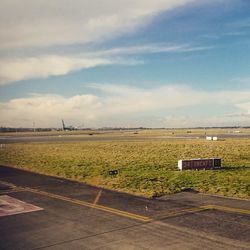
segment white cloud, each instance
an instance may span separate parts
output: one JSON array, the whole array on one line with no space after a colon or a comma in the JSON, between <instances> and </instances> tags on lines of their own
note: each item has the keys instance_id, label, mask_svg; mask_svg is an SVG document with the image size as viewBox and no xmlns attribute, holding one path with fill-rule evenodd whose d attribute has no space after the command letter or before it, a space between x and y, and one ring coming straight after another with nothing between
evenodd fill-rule
<instances>
[{"instance_id":1,"label":"white cloud","mask_svg":"<svg viewBox=\"0 0 250 250\"><path fill-rule=\"evenodd\" d=\"M143 45L134 46L126 47L119 47L105 50L101 51L97 51L92 54L99 56L105 56L118 55L133 54L152 53L169 53L173 52L177 53L190 52L212 49L214 47L204 46L192 46L188 44L177 44L173 45L155 44L145 44Z\"/></svg>"},{"instance_id":2,"label":"white cloud","mask_svg":"<svg viewBox=\"0 0 250 250\"><path fill-rule=\"evenodd\" d=\"M75 0L71 1L65 0L56 0L52 1L46 0L41 1L25 0L21 1L15 0L2 0L0 12L0 49L8 56L0 60L0 85L22 80L36 78L44 78L50 76L63 75L73 71L102 65L117 64L136 65L144 62L133 59L117 58L112 58L115 56L121 56L131 54L145 53L174 52L189 52L209 49L212 47L204 47L200 46L194 47L188 44L176 44L172 45L156 44L150 44L127 47L118 47L100 51L82 51L76 55L67 55L67 50L63 52L63 56L56 53L51 54L47 51L54 51L54 48L59 45L70 45L94 43L100 44L107 40L112 39L123 34L134 32L140 27L146 24L161 12L166 11L199 1L197 0L123 0L107 0L103 1L95 0ZM27 56L25 57L15 58L7 57L16 53ZM66 47L60 47L62 51Z\"/></svg>"},{"instance_id":3,"label":"white cloud","mask_svg":"<svg viewBox=\"0 0 250 250\"><path fill-rule=\"evenodd\" d=\"M25 98L14 99L0 104L0 126L26 126L31 127L34 120L37 126L45 127L48 126L60 126L60 120L62 118L74 125L84 124L87 126L127 126L128 123L143 126L147 125L160 127L163 126L174 127L197 126L234 125L238 122L244 124L250 121L250 106L249 101L250 95L250 91L230 91L208 92L195 90L185 86L164 86L152 89L145 89L132 87L124 85L117 86L117 85L106 84L102 85L93 83L92 87L102 92L101 96L90 94L79 95L68 98L56 95L35 95ZM214 115L207 115L204 113L193 115L191 111L187 115L179 114L173 114L174 110L184 108L188 111L188 108L197 107L209 107L210 110L214 110ZM226 114L217 115L216 110L224 106L231 107L234 111L238 109L240 115L235 114L233 117ZM145 117L154 116L159 113L161 118L151 121L147 121Z\"/></svg>"},{"instance_id":4,"label":"white cloud","mask_svg":"<svg viewBox=\"0 0 250 250\"><path fill-rule=\"evenodd\" d=\"M134 65L142 64L145 62L131 58L130 59L121 57L127 54L150 53L174 53L178 53L196 51L211 49L211 47L193 47L187 44L179 45L171 45L147 44L146 45L127 47L118 47L101 51L83 53L79 55L45 55L33 57L15 58L0 59L0 85L10 84L17 81L36 78L45 78L51 76L55 76L68 74L70 72L103 65L118 64L129 65L133 66Z\"/></svg>"},{"instance_id":5,"label":"white cloud","mask_svg":"<svg viewBox=\"0 0 250 250\"><path fill-rule=\"evenodd\" d=\"M73 71L104 65L115 64L122 64L133 65L142 63L141 61L120 59L114 59L91 57L84 57L63 56L50 55L46 56L34 57L26 58L6 59L0 60L0 85L8 84L12 82L17 81L28 79L37 78L45 78L51 76L63 75Z\"/></svg>"},{"instance_id":6,"label":"white cloud","mask_svg":"<svg viewBox=\"0 0 250 250\"><path fill-rule=\"evenodd\" d=\"M169 10L196 1L194 0L136 0L107 0L103 1L95 0L76 0L72 1L66 0L56 0L52 1L46 0L41 1L27 0L20 1L18 0L2 0L0 14L1 18L0 27L1 32L0 47L3 49L60 45L80 43L97 42L104 39L109 39L115 36L133 31L145 23L160 12Z\"/></svg>"},{"instance_id":7,"label":"white cloud","mask_svg":"<svg viewBox=\"0 0 250 250\"><path fill-rule=\"evenodd\" d=\"M105 99L106 103L110 103L111 108L108 110L117 110L120 106L124 109L128 106L127 110L140 111L151 110L155 110L161 108L165 108L169 109L174 108L184 107L188 106L214 104L223 105L234 104L238 104L249 100L250 96L250 91L245 91L241 90L237 91L201 91L195 90L190 87L181 85L167 85L155 88L149 89L145 89L139 88L123 85L101 84L93 84L92 87L100 90L107 94Z\"/></svg>"},{"instance_id":8,"label":"white cloud","mask_svg":"<svg viewBox=\"0 0 250 250\"><path fill-rule=\"evenodd\" d=\"M236 77L238 78L234 78L230 81L244 84L250 84L250 77Z\"/></svg>"},{"instance_id":9,"label":"white cloud","mask_svg":"<svg viewBox=\"0 0 250 250\"><path fill-rule=\"evenodd\" d=\"M246 103L241 103L237 104L237 108L238 107L245 111L246 114L250 115L250 102L244 102Z\"/></svg>"},{"instance_id":10,"label":"white cloud","mask_svg":"<svg viewBox=\"0 0 250 250\"><path fill-rule=\"evenodd\" d=\"M21 98L10 100L9 102L0 104L1 124L5 125L14 126L26 126L30 127L33 121L35 121L37 125L42 127L53 126L58 126L62 118L72 121L75 123L81 123L86 120L90 122L97 117L95 117L97 111L102 107L102 103L100 102L99 98L93 95L89 94L90 95L77 95L69 98L65 98L61 96L57 95L34 95L30 97L26 98Z\"/></svg>"}]
</instances>

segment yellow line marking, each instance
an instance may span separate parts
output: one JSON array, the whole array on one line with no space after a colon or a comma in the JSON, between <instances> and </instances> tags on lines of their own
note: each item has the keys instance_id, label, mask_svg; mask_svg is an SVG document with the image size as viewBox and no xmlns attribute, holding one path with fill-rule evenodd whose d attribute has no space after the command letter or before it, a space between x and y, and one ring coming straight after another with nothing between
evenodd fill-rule
<instances>
[{"instance_id":1,"label":"yellow line marking","mask_svg":"<svg viewBox=\"0 0 250 250\"><path fill-rule=\"evenodd\" d=\"M8 190L0 191L0 195L7 194L15 193L23 191L23 190L16 188Z\"/></svg>"},{"instance_id":2,"label":"yellow line marking","mask_svg":"<svg viewBox=\"0 0 250 250\"><path fill-rule=\"evenodd\" d=\"M96 204L93 207L93 203L91 203L84 201L59 195L31 188L25 187L18 187L18 190L21 191L27 191L33 193L56 199L69 202L75 204L88 207L107 212L125 217L138 220L140 221L147 222L151 221L151 219L149 217L143 216L137 214L131 213L117 209ZM5 182L0 181L0 183L11 186L16 186L11 183Z\"/></svg>"},{"instance_id":3,"label":"yellow line marking","mask_svg":"<svg viewBox=\"0 0 250 250\"><path fill-rule=\"evenodd\" d=\"M148 222L156 219L167 218L185 214L198 212L206 210L213 209L228 212L233 212L243 214L250 214L250 210L223 206L210 204L192 208L184 209L177 211L170 212L165 214L161 214L157 216L151 218L144 216L124 211L117 209L96 204L100 198L101 192L99 192L94 203L95 204L80 200L59 195L27 187L19 187L13 184L8 182L0 181L0 184L3 184L12 188L13 188L13 191L26 191L42 195L47 197L54 198L60 200L69 202L75 204L92 208L110 213L133 219L140 220L138 221Z\"/></svg>"},{"instance_id":4,"label":"yellow line marking","mask_svg":"<svg viewBox=\"0 0 250 250\"><path fill-rule=\"evenodd\" d=\"M243 214L250 214L250 210L237 208L229 207L222 206L218 205L205 205L200 207L203 207L201 208L209 209L213 209L227 212L231 212Z\"/></svg>"},{"instance_id":5,"label":"yellow line marking","mask_svg":"<svg viewBox=\"0 0 250 250\"><path fill-rule=\"evenodd\" d=\"M152 220L148 217L147 217L131 213L116 209L96 204L94 207L92 203L91 203L80 200L59 195L50 193L44 191L40 191L35 189L27 188L23 188L25 192L26 191L27 191L38 194L53 198L61 200L70 202L76 204L81 205L92 208L108 212L114 214L130 218L135 219L146 222Z\"/></svg>"},{"instance_id":6,"label":"yellow line marking","mask_svg":"<svg viewBox=\"0 0 250 250\"><path fill-rule=\"evenodd\" d=\"M184 209L177 211L169 212L164 214L160 214L159 216L154 217L154 219L161 219L173 217L177 216L182 215L198 212L203 211L208 209L209 208L201 207L196 207L192 208Z\"/></svg>"},{"instance_id":7,"label":"yellow line marking","mask_svg":"<svg viewBox=\"0 0 250 250\"><path fill-rule=\"evenodd\" d=\"M12 188L16 188L17 186L11 183L3 181L0 181L0 184L5 185Z\"/></svg>"},{"instance_id":8,"label":"yellow line marking","mask_svg":"<svg viewBox=\"0 0 250 250\"><path fill-rule=\"evenodd\" d=\"M181 215L203 211L213 209L226 212L231 212L243 214L250 214L250 210L242 209L237 208L229 207L222 206L209 204L210 205L205 205L193 208L184 209L177 211L170 212L165 214L161 214L158 216L154 217L154 219L161 219L173 217Z\"/></svg>"}]
</instances>

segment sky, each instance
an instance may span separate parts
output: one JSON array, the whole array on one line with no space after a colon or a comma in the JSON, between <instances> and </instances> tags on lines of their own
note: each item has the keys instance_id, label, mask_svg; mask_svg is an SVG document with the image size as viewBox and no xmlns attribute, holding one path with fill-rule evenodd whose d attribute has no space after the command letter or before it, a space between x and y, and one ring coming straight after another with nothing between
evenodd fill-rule
<instances>
[{"instance_id":1,"label":"sky","mask_svg":"<svg viewBox=\"0 0 250 250\"><path fill-rule=\"evenodd\" d=\"M210 126L250 126L250 1L246 0L91 0L1 0L0 21L0 127L44 127L61 127L62 118L67 125L72 125L80 128L121 127L147 127L158 128Z\"/></svg>"}]
</instances>

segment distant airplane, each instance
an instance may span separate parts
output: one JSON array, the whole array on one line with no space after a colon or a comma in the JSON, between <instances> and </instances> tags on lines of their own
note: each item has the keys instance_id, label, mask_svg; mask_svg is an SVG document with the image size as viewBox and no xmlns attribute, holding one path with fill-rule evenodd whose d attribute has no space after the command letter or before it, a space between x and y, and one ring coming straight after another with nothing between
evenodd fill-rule
<instances>
[{"instance_id":1,"label":"distant airplane","mask_svg":"<svg viewBox=\"0 0 250 250\"><path fill-rule=\"evenodd\" d=\"M68 128L65 124L63 118L62 120L63 130L66 131L71 131L76 129L72 126L68 126Z\"/></svg>"}]
</instances>

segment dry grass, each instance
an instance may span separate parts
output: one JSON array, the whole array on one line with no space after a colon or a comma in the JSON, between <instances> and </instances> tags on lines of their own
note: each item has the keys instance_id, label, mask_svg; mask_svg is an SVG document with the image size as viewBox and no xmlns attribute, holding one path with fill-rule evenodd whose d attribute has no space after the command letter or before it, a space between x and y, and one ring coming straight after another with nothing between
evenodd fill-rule
<instances>
[{"instance_id":1,"label":"dry grass","mask_svg":"<svg viewBox=\"0 0 250 250\"><path fill-rule=\"evenodd\" d=\"M157 196L172 193L191 188L198 191L233 196L250 198L250 139L229 139L225 141L220 141L214 142L195 139L193 140L144 141L137 142L125 141L102 142L96 141L92 142L62 143L41 143L19 144L10 144L0 150L0 163L3 165L9 165L51 175L59 176L95 185L117 190L148 196ZM177 171L177 160L187 158L202 158L205 157L222 157L224 169L217 171ZM119 173L117 177L110 177L107 172L112 169L118 169Z\"/></svg>"}]
</instances>

